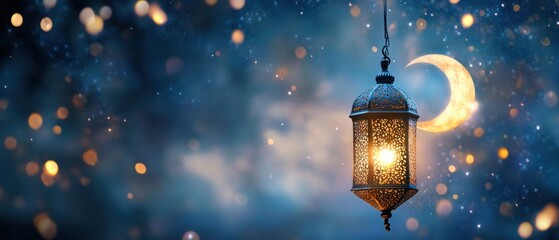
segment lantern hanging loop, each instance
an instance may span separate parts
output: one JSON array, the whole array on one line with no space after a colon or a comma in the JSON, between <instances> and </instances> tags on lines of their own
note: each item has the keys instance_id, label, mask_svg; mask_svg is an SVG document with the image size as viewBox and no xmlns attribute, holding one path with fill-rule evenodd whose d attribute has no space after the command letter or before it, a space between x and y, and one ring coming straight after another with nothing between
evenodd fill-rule
<instances>
[{"instance_id":1,"label":"lantern hanging loop","mask_svg":"<svg viewBox=\"0 0 559 240\"><path fill-rule=\"evenodd\" d=\"M384 33L385 43L382 49L383 59L383 60L387 60L389 66L390 62L389 53L388 47L390 46L390 41L388 33L387 22L387 0L383 0L383 4L384 12L383 10L384 16Z\"/></svg>"}]
</instances>

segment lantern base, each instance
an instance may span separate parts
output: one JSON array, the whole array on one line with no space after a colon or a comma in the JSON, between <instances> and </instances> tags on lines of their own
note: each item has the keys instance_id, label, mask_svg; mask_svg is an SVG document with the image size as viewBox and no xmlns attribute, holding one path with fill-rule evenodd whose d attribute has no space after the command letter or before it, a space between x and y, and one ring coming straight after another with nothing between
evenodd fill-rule
<instances>
[{"instance_id":1,"label":"lantern base","mask_svg":"<svg viewBox=\"0 0 559 240\"><path fill-rule=\"evenodd\" d=\"M359 187L355 187L351 190L355 195L363 200L375 208L381 211L390 211L394 210L418 192L417 188L413 185L409 185L393 186L377 187L365 186Z\"/></svg>"}]
</instances>

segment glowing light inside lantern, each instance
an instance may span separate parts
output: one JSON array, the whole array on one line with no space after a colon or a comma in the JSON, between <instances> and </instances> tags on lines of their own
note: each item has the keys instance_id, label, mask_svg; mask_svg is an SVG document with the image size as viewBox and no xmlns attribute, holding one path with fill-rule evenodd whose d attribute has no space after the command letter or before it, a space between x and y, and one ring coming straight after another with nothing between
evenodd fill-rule
<instances>
[{"instance_id":1,"label":"glowing light inside lantern","mask_svg":"<svg viewBox=\"0 0 559 240\"><path fill-rule=\"evenodd\" d=\"M395 161L396 157L396 156L393 150L386 149L382 149L379 153L377 158L381 164L386 166L391 164Z\"/></svg>"}]
</instances>

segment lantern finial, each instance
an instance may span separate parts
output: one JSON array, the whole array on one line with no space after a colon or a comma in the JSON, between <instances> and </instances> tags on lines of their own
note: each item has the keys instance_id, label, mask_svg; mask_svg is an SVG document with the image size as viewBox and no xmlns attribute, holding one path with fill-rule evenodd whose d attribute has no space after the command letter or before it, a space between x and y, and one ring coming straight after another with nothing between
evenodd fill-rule
<instances>
[{"instance_id":1,"label":"lantern finial","mask_svg":"<svg viewBox=\"0 0 559 240\"><path fill-rule=\"evenodd\" d=\"M388 221L388 220L392 215L390 210L384 210L383 212L382 210L381 216L384 220L384 224L386 231L390 231L391 230L390 225Z\"/></svg>"}]
</instances>

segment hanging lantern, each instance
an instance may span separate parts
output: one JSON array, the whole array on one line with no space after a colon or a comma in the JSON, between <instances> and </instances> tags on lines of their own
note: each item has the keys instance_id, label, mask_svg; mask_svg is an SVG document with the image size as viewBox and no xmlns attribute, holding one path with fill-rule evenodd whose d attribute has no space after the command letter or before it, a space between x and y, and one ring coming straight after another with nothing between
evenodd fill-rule
<instances>
[{"instance_id":1,"label":"hanging lantern","mask_svg":"<svg viewBox=\"0 0 559 240\"><path fill-rule=\"evenodd\" d=\"M390 225L387 220L392 216L391 212L417 193L416 182L416 123L419 118L414 100L402 90L393 85L394 77L387 71L391 60L388 56L389 41L386 29L386 0L385 1L385 45L382 51L384 57L381 62L382 72L375 77L377 85L358 96L353 105L350 117L353 122L353 148L354 152L353 167L353 187L351 191L357 196L382 212L381 216L384 220L385 229L390 232Z\"/></svg>"}]
</instances>

